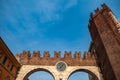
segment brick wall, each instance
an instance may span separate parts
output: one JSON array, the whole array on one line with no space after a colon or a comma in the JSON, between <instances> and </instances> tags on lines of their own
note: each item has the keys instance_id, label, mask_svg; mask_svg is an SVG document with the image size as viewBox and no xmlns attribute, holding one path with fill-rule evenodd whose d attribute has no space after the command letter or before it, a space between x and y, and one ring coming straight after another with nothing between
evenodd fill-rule
<instances>
[{"instance_id":1,"label":"brick wall","mask_svg":"<svg viewBox=\"0 0 120 80\"><path fill-rule=\"evenodd\" d=\"M16 59L9 50L5 44L0 37L0 80L15 80L18 70L21 66L17 61Z\"/></svg>"},{"instance_id":2,"label":"brick wall","mask_svg":"<svg viewBox=\"0 0 120 80\"><path fill-rule=\"evenodd\" d=\"M89 29L93 42L97 57L99 67L100 67L103 74L104 79L107 80L120 80L120 34L118 30L117 25L119 23L115 17L114 16L111 10L104 4L102 5L102 9L99 10L98 7L95 11L95 14L91 14L91 16L89 24Z\"/></svg>"},{"instance_id":3,"label":"brick wall","mask_svg":"<svg viewBox=\"0 0 120 80\"><path fill-rule=\"evenodd\" d=\"M84 54L84 58L82 58L80 52L77 52L75 53L73 59L71 53L72 52L66 52L65 50L64 56L65 57L61 58L60 52L54 52L54 56L55 57L51 58L49 52L46 52L45 50L43 57L40 56L40 52L33 52L32 56L29 55L31 55L29 51L25 52L27 51L23 51L23 53L21 54L17 54L16 57L21 64L24 65L49 65L49 66L53 65L54 66L58 61L62 61L66 62L68 66L95 66L93 65L97 66L96 61L94 57L92 57L90 52L85 52Z\"/></svg>"}]
</instances>

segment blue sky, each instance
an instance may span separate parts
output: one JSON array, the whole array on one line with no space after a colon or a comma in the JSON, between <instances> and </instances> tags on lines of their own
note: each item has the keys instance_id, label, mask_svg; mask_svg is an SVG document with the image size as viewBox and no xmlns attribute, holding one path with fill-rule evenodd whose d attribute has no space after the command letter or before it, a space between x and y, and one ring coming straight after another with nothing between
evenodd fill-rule
<instances>
[{"instance_id":1,"label":"blue sky","mask_svg":"<svg viewBox=\"0 0 120 80\"><path fill-rule=\"evenodd\" d=\"M52 57L54 51L61 51L62 57L64 51L73 51L71 52L79 51L83 52L88 50L91 40L90 35L88 29L89 18L90 13L94 11L97 7L101 8L100 4L106 3L111 9L119 21L120 21L120 0L0 0L0 35L14 55L17 53L22 53L23 50L27 50L26 51L30 50L31 52L36 51L40 51L42 56L43 51L49 51Z\"/></svg>"},{"instance_id":2,"label":"blue sky","mask_svg":"<svg viewBox=\"0 0 120 80\"><path fill-rule=\"evenodd\" d=\"M30 74L32 75L28 78L31 80L53 80L55 79L51 76L53 75L47 74L49 73L42 71L38 71L40 72L35 72L34 74ZM69 77L69 80L88 80L88 77L82 77L84 76L88 76L87 73L81 72L77 72L75 73ZM41 74L42 72L42 76ZM36 74L37 74L37 75L36 76ZM81 75L81 76L80 77L80 75Z\"/></svg>"},{"instance_id":3,"label":"blue sky","mask_svg":"<svg viewBox=\"0 0 120 80\"><path fill-rule=\"evenodd\" d=\"M9 48L13 53L13 54L20 53L24 50L36 51L40 50L42 55L43 51L50 51L50 52L53 57L53 52L56 51L61 51L63 55L64 50L65 51L70 51L74 52L75 51L79 51L83 52L88 50L91 40L90 35L88 30L88 26L89 16L91 12L95 12L94 11L98 6L100 9L102 3L106 3L113 11L118 19L120 19L120 16L118 15L120 12L119 6L120 2L119 0L88 0L51 0L18 0L16 1L12 0L8 1L4 0L0 0L0 35L3 39Z\"/></svg>"}]
</instances>

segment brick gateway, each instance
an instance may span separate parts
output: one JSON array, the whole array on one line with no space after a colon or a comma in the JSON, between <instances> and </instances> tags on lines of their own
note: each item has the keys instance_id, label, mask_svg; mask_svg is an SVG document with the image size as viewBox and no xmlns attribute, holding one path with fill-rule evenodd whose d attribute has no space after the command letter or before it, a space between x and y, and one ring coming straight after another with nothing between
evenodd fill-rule
<instances>
[{"instance_id":1,"label":"brick gateway","mask_svg":"<svg viewBox=\"0 0 120 80\"><path fill-rule=\"evenodd\" d=\"M16 80L28 80L28 76L32 74L33 72L40 71L44 71L48 72L53 76L55 80L68 80L69 76L73 74L74 72L78 71L82 71L86 72L90 74L94 77L95 80L102 80L101 74L99 69L96 63L95 57L89 52L85 52L84 54L84 58L81 57L80 52L77 52L75 53L73 58L72 58L71 52L66 52L65 51L64 56L65 57L61 58L60 52L54 52L54 56L55 57L51 58L49 52L44 52L44 53L43 57L40 57L40 52L33 52L32 56L31 56L29 51L27 52L24 51L21 55L17 54L16 57L22 65L22 67L19 72L19 75L18 75ZM57 65L60 61L61 62L65 63L66 67L65 70L61 71L57 70Z\"/></svg>"}]
</instances>

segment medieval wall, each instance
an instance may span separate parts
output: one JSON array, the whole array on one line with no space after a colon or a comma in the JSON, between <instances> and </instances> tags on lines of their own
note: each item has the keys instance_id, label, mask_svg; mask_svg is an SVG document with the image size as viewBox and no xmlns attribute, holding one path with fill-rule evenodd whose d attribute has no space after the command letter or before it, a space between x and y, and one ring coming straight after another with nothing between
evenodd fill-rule
<instances>
[{"instance_id":1,"label":"medieval wall","mask_svg":"<svg viewBox=\"0 0 120 80\"><path fill-rule=\"evenodd\" d=\"M46 66L36 65L38 66L34 65L23 65L20 70L19 74L16 79L17 80L28 80L29 75L30 75L35 72L38 71L42 70L46 70L47 72L51 73L54 78L54 80L68 80L72 73L75 73L73 72L80 70L78 71L83 71L88 73L92 75L94 78L94 80L103 80L100 72L98 67L94 66L67 66L67 67L64 71L60 72L61 71L56 70L56 66Z\"/></svg>"},{"instance_id":2,"label":"medieval wall","mask_svg":"<svg viewBox=\"0 0 120 80\"><path fill-rule=\"evenodd\" d=\"M93 55L92 56L90 52L86 52L85 51L84 56L82 59L81 54L80 52L75 52L73 59L72 57L72 53L70 52L66 52L65 50L64 56L65 57L61 58L61 52L54 52L54 57L50 57L50 56L49 52L46 52L45 50L43 57L40 56L40 52L38 51L39 52L34 52L33 51L32 56L28 50L27 52L25 51L24 50L22 54L17 54L16 57L19 62L23 65L44 65L48 66L47 65L51 66L55 65L58 61L63 61L69 66L97 66L96 61Z\"/></svg>"}]
</instances>

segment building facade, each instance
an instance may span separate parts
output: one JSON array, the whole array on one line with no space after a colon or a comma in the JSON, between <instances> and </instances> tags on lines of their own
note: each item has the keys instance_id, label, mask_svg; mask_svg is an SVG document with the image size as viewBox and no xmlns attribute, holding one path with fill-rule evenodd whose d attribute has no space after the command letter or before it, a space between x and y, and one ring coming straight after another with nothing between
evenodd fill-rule
<instances>
[{"instance_id":1,"label":"building facade","mask_svg":"<svg viewBox=\"0 0 120 80\"><path fill-rule=\"evenodd\" d=\"M0 39L0 80L15 80L17 76L17 74L19 70L20 66L21 67L20 63L18 63L18 62L11 52L5 44L1 38Z\"/></svg>"},{"instance_id":2,"label":"building facade","mask_svg":"<svg viewBox=\"0 0 120 80\"><path fill-rule=\"evenodd\" d=\"M95 54L98 65L100 67L101 71L101 72L103 75L104 80L120 80L120 24L113 14L111 10L110 11L109 7L104 4L102 5L102 9L99 10L98 7L95 11L95 14L91 14L91 16L89 24L89 30L92 38L92 42L93 41L89 50L91 52L94 54Z\"/></svg>"}]
</instances>

